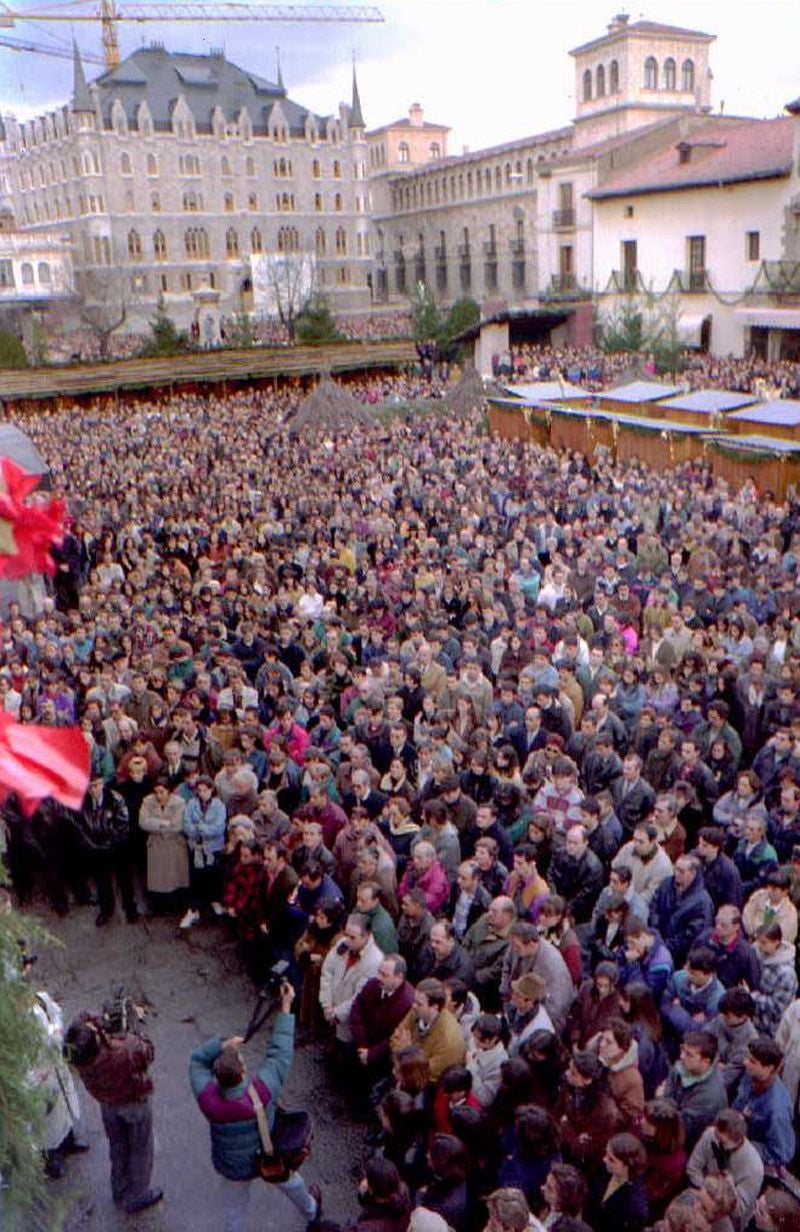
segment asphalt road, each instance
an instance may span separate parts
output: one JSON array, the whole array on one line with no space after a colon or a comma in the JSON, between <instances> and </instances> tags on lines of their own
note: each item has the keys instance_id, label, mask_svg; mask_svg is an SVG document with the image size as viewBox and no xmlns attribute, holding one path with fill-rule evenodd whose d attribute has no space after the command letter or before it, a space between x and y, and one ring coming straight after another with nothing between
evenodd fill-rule
<instances>
[{"instance_id":1,"label":"asphalt road","mask_svg":"<svg viewBox=\"0 0 800 1232\"><path fill-rule=\"evenodd\" d=\"M99 930L94 925L94 909L81 907L62 920L43 911L39 915L58 943L40 948L35 980L62 1004L66 1020L82 1009L98 1009L115 984L123 983L140 1002L150 1007L146 1028L154 1042L156 1157L154 1182L166 1191L161 1205L134 1217L119 1212L111 1202L106 1144L97 1104L82 1091L84 1118L92 1148L86 1154L69 1156L65 1178L51 1184L55 1193L69 1199L68 1232L115 1232L120 1228L146 1232L216 1232L222 1227L215 1174L211 1166L208 1128L193 1099L187 1076L188 1057L206 1037L239 1033L249 1020L255 991L240 967L234 944L220 923L203 923L182 934L173 919L150 918L128 926L118 908L113 922ZM303 1171L308 1181L322 1184L326 1216L347 1223L356 1212L355 1190L369 1148L364 1144L365 1127L350 1120L346 1099L333 1089L320 1048L298 1049L283 1099L287 1107L308 1107L315 1121L314 1150ZM254 1181L248 1232L300 1232L304 1224L295 1210L273 1187ZM255 1065L268 1037L267 1026L247 1048L248 1060Z\"/></svg>"}]
</instances>

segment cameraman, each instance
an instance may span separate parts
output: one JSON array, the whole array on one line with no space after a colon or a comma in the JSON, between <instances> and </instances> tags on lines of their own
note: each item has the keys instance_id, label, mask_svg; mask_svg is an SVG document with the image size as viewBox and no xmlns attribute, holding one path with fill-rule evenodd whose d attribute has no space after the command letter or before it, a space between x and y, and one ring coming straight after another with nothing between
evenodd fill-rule
<instances>
[{"instance_id":1,"label":"cameraman","mask_svg":"<svg viewBox=\"0 0 800 1232\"><path fill-rule=\"evenodd\" d=\"M151 1100L153 1082L148 1070L154 1056L154 1045L144 1034L129 1028L124 1020L118 1024L83 1013L73 1021L65 1035L64 1050L66 1058L77 1071L86 1089L99 1103L110 1150L112 1195L114 1203L133 1213L149 1208L162 1200L163 1190L150 1187L154 1150Z\"/></svg>"},{"instance_id":2,"label":"cameraman","mask_svg":"<svg viewBox=\"0 0 800 1232\"><path fill-rule=\"evenodd\" d=\"M280 1011L276 1016L262 1063L253 1079L248 1077L240 1050L243 1038L236 1035L224 1040L218 1037L209 1040L192 1054L189 1070L190 1082L200 1108L210 1125L213 1166L220 1176L225 1232L244 1232L252 1182L258 1176L257 1159L262 1147L255 1111L249 1092L251 1083L255 1086L265 1110L268 1126L272 1131L277 1103L290 1069L293 1055L295 1022L292 1007L295 993L290 984L283 983L280 992ZM318 1219L321 1212L321 1195L318 1186L307 1187L300 1173L295 1171L285 1183L278 1185L309 1224Z\"/></svg>"}]
</instances>

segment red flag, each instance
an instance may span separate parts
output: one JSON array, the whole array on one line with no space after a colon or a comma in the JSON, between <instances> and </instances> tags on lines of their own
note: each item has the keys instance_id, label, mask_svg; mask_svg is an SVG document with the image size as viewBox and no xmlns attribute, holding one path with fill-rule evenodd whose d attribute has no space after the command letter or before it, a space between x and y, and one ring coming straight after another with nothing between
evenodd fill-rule
<instances>
[{"instance_id":1,"label":"red flag","mask_svg":"<svg viewBox=\"0 0 800 1232\"><path fill-rule=\"evenodd\" d=\"M55 573L55 565L49 550L63 539L65 507L63 502L55 499L40 500L25 504L25 499L35 490L39 477L30 475L8 458L2 458L0 468L5 490L0 492L0 521L5 522L10 531L16 550L11 552L0 551L0 578L18 579L33 573Z\"/></svg>"},{"instance_id":2,"label":"red flag","mask_svg":"<svg viewBox=\"0 0 800 1232\"><path fill-rule=\"evenodd\" d=\"M78 809L82 805L89 782L90 754L86 739L78 727L62 728L20 723L4 712L0 712L0 793L16 792L25 815L32 814L43 799L51 797L69 808Z\"/></svg>"}]
</instances>

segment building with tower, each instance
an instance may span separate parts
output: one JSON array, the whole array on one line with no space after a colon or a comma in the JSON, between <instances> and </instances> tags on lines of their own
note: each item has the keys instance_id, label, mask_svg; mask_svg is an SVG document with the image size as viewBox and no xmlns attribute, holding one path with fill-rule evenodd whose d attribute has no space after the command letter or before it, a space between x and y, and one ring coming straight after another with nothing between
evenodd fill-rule
<instances>
[{"instance_id":1,"label":"building with tower","mask_svg":"<svg viewBox=\"0 0 800 1232\"><path fill-rule=\"evenodd\" d=\"M205 55L171 53L157 45L139 50L89 84L76 49L71 103L25 123L6 117L0 148L0 174L22 234L33 237L57 229L71 243L77 284L84 298L117 313L124 300L124 331L141 329L160 299L177 324L186 327L198 318L199 302L216 292L223 316L267 307L270 260L312 262L317 280L337 311L360 310L370 304L370 247L367 173L368 145L354 73L352 101L329 116L316 115L290 98L279 71L274 82L232 64L221 51Z\"/></svg>"}]
</instances>

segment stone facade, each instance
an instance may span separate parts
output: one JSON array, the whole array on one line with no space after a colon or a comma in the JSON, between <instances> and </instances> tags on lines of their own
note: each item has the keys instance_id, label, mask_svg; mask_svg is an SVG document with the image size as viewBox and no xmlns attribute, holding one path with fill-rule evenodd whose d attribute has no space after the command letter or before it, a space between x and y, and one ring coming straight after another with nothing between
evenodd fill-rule
<instances>
[{"instance_id":1,"label":"stone facade","mask_svg":"<svg viewBox=\"0 0 800 1232\"><path fill-rule=\"evenodd\" d=\"M360 310L370 304L370 243L366 137L355 80L353 102L328 118L314 115L290 100L284 87L238 69L220 53L204 56L174 55L155 47L141 50L88 86L76 54L73 103L23 124L7 116L0 146L0 170L23 235L34 237L58 229L71 243L77 279L95 295L106 280L125 284L114 291L130 301L126 330L141 328L160 296L176 322L187 326L196 316L196 292L207 289L218 292L223 316L260 306L253 302L253 261L272 256L313 255L319 284L338 311Z\"/></svg>"}]
</instances>

